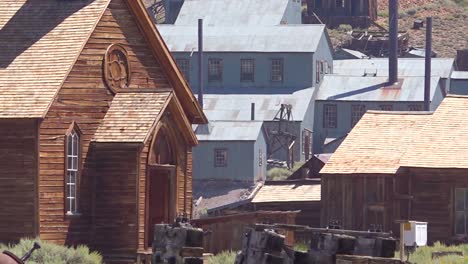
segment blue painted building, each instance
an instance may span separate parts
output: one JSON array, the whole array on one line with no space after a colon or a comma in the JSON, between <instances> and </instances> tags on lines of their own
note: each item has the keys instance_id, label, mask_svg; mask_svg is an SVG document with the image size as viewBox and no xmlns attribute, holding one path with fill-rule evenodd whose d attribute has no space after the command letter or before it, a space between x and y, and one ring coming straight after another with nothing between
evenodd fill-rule
<instances>
[{"instance_id":1,"label":"blue painted building","mask_svg":"<svg viewBox=\"0 0 468 264\"><path fill-rule=\"evenodd\" d=\"M212 121L206 125L199 125L194 129L200 144L193 149L193 177L198 180L228 180L250 182L264 181L266 177L266 142L262 127L264 122L258 121Z\"/></svg>"},{"instance_id":2,"label":"blue painted building","mask_svg":"<svg viewBox=\"0 0 468 264\"><path fill-rule=\"evenodd\" d=\"M450 88L449 93L452 94L464 95L468 95L468 71L453 71L451 77Z\"/></svg>"}]
</instances>

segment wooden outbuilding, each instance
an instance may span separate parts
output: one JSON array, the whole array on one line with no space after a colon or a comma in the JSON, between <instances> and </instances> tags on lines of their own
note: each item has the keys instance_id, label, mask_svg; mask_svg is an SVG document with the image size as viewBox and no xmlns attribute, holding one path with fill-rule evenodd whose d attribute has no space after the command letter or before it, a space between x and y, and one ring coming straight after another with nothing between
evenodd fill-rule
<instances>
[{"instance_id":1,"label":"wooden outbuilding","mask_svg":"<svg viewBox=\"0 0 468 264\"><path fill-rule=\"evenodd\" d=\"M190 217L192 206L191 184L192 148L198 143L190 125L206 123L206 118L153 23L140 0L85 0L73 1L51 0L4 0L0 6L0 205L0 242L14 242L23 237L37 237L60 244L73 245L83 243L102 252L108 260L116 259L134 261L138 252L143 252L150 248L153 235L151 227L156 223L171 222L178 214Z\"/></svg>"},{"instance_id":2,"label":"wooden outbuilding","mask_svg":"<svg viewBox=\"0 0 468 264\"><path fill-rule=\"evenodd\" d=\"M379 228L399 234L396 220L410 220L428 223L428 239L430 243L437 241L449 242L464 241L468 238L468 161L468 115L468 96L448 95L433 114L421 113L367 112L322 170L322 225L326 225L331 221L339 221L343 228L361 230Z\"/></svg>"},{"instance_id":3,"label":"wooden outbuilding","mask_svg":"<svg viewBox=\"0 0 468 264\"><path fill-rule=\"evenodd\" d=\"M313 23L324 23L331 27L336 27L342 24L348 24L357 27L364 28L369 26L371 22L377 20L377 0L307 0L307 6L308 14Z\"/></svg>"},{"instance_id":4,"label":"wooden outbuilding","mask_svg":"<svg viewBox=\"0 0 468 264\"><path fill-rule=\"evenodd\" d=\"M398 230L398 226L394 223L394 219L399 219L397 204L398 199L403 199L408 192L404 192L396 185L403 181L398 174L400 160L410 145L418 136L422 128L431 117L430 113L368 111L349 134L321 171L322 179L322 214L321 223L323 227L332 223L349 230L367 230L381 227L383 231Z\"/></svg>"}]
</instances>

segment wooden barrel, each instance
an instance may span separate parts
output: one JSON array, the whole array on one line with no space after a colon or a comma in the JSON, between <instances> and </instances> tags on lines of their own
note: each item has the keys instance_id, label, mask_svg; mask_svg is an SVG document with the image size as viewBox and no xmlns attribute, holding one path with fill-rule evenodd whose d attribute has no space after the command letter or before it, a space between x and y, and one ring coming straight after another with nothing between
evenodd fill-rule
<instances>
[{"instance_id":1,"label":"wooden barrel","mask_svg":"<svg viewBox=\"0 0 468 264\"><path fill-rule=\"evenodd\" d=\"M0 264L24 264L24 262L14 254L8 251L4 251L1 255L0 253Z\"/></svg>"}]
</instances>

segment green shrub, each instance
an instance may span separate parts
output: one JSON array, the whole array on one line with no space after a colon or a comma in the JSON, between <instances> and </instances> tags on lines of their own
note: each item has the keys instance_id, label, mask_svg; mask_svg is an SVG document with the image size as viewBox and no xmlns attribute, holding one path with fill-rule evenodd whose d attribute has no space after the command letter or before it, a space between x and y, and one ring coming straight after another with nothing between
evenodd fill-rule
<instances>
[{"instance_id":1,"label":"green shrub","mask_svg":"<svg viewBox=\"0 0 468 264\"><path fill-rule=\"evenodd\" d=\"M308 252L309 248L309 244L305 242L299 242L295 244L293 248L295 251L304 252Z\"/></svg>"},{"instance_id":2,"label":"green shrub","mask_svg":"<svg viewBox=\"0 0 468 264\"><path fill-rule=\"evenodd\" d=\"M415 251L411 253L409 259L410 263L419 264L439 264L444 263L457 264L468 263L468 246L467 244L456 246L447 246L438 242L432 246L420 247ZM439 258L432 259L432 253L440 251L462 251L464 256L451 255ZM395 257L399 257L399 252L397 252Z\"/></svg>"},{"instance_id":3,"label":"green shrub","mask_svg":"<svg viewBox=\"0 0 468 264\"><path fill-rule=\"evenodd\" d=\"M209 257L207 260L207 264L234 264L236 255L236 253L232 251L226 251L219 253L219 254L212 257Z\"/></svg>"},{"instance_id":4,"label":"green shrub","mask_svg":"<svg viewBox=\"0 0 468 264\"><path fill-rule=\"evenodd\" d=\"M272 181L279 180L285 180L290 176L304 164L304 162L296 162L291 170L290 170L286 168L273 168L267 171L267 180L274 180Z\"/></svg>"},{"instance_id":5,"label":"green shrub","mask_svg":"<svg viewBox=\"0 0 468 264\"><path fill-rule=\"evenodd\" d=\"M29 264L41 264L45 263L50 264L99 264L103 263L102 256L96 252L91 252L87 246L82 245L75 247L70 247L62 246L39 240L41 239L21 239L20 243L13 245L8 245L0 244L0 252L6 250L10 251L21 258L25 254L32 248L35 241L40 242L41 248L35 251L27 262Z\"/></svg>"},{"instance_id":6,"label":"green shrub","mask_svg":"<svg viewBox=\"0 0 468 264\"><path fill-rule=\"evenodd\" d=\"M380 10L382 11L378 11L378 16L384 18L385 18L389 17L389 11L387 10Z\"/></svg>"}]
</instances>

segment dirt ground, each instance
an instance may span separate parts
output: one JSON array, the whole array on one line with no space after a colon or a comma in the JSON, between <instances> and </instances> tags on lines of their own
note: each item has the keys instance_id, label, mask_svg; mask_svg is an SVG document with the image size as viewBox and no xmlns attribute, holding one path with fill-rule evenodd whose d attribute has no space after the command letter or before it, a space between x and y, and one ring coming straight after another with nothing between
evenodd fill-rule
<instances>
[{"instance_id":1,"label":"dirt ground","mask_svg":"<svg viewBox=\"0 0 468 264\"><path fill-rule=\"evenodd\" d=\"M433 49L438 55L438 57L455 57L457 49L464 49L468 48L468 0L400 0L399 15L399 30L408 30L410 34L410 46L417 47L424 47L425 37L425 28L417 30L412 29L414 20L419 19L424 19L428 16L433 16ZM379 10L379 18L376 22L387 28L388 22L388 0L378 0ZM342 27L342 30L331 30L330 35L335 48L348 38Z\"/></svg>"}]
</instances>

